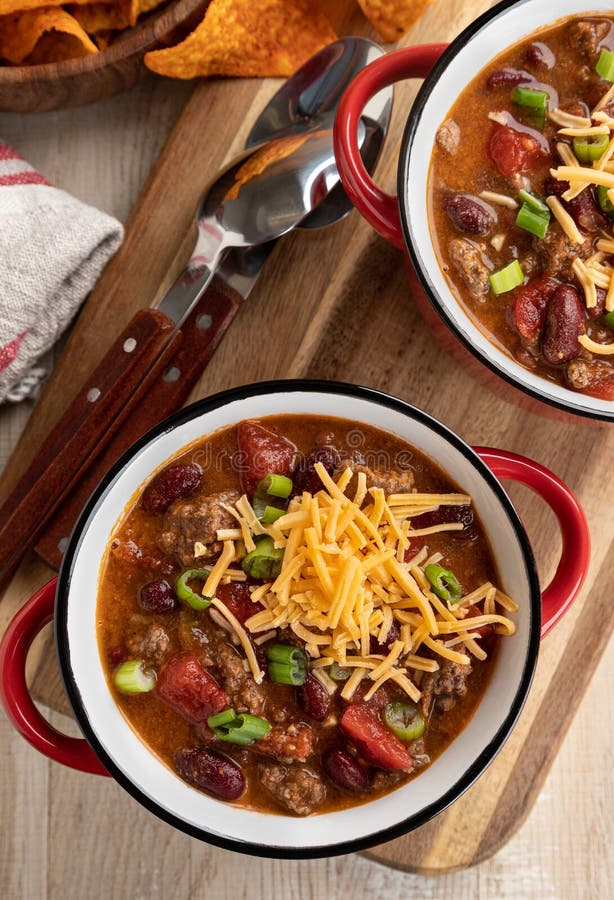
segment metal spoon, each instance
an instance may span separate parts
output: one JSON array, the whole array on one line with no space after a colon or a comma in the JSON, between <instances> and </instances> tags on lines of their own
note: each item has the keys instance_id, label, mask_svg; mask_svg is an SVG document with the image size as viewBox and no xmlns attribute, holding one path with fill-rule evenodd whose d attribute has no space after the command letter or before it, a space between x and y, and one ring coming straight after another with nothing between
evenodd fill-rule
<instances>
[{"instance_id":1,"label":"metal spoon","mask_svg":"<svg viewBox=\"0 0 614 900\"><path fill-rule=\"evenodd\" d=\"M286 137L269 142L240 156L218 177L205 193L197 215L198 237L191 257L185 269L159 304L159 310L169 316L178 328L209 284L222 258L228 249L261 245L277 239L295 227L314 209L339 181L333 149L331 129Z\"/></svg>"},{"instance_id":2,"label":"metal spoon","mask_svg":"<svg viewBox=\"0 0 614 900\"><path fill-rule=\"evenodd\" d=\"M250 131L245 147L254 146L264 141L290 134L302 133L311 128L332 129L337 106L345 90L361 69L384 54L383 49L374 42L358 37L345 37L327 46L309 60L287 80L269 102ZM371 99L361 114L365 129L361 152L366 168L371 172L378 160L392 112L393 88L388 86ZM338 221L351 211L352 205L340 182L297 227L302 228L325 227Z\"/></svg>"}]
</instances>

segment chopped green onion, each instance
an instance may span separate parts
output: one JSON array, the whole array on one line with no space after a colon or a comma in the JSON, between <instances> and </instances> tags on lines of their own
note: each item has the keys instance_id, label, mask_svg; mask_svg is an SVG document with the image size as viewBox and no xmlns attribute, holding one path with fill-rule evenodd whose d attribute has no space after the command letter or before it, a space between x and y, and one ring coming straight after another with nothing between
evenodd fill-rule
<instances>
[{"instance_id":1,"label":"chopped green onion","mask_svg":"<svg viewBox=\"0 0 614 900\"><path fill-rule=\"evenodd\" d=\"M307 658L305 652L301 649L292 645L274 644L267 649L267 655L269 662L268 673L273 682L300 686L305 682L307 674Z\"/></svg>"},{"instance_id":2,"label":"chopped green onion","mask_svg":"<svg viewBox=\"0 0 614 900\"><path fill-rule=\"evenodd\" d=\"M421 737L425 730L425 721L417 706L413 702L403 700L389 702L384 709L384 720L392 732L402 741L412 741Z\"/></svg>"},{"instance_id":3,"label":"chopped green onion","mask_svg":"<svg viewBox=\"0 0 614 900\"><path fill-rule=\"evenodd\" d=\"M510 291L524 282L524 275L519 261L516 259L505 267L489 276L490 285L493 291L496 295Z\"/></svg>"},{"instance_id":4,"label":"chopped green onion","mask_svg":"<svg viewBox=\"0 0 614 900\"><path fill-rule=\"evenodd\" d=\"M611 82L614 82L614 52L606 49L602 49L599 57L595 66L595 70L600 77Z\"/></svg>"},{"instance_id":5,"label":"chopped green onion","mask_svg":"<svg viewBox=\"0 0 614 900\"><path fill-rule=\"evenodd\" d=\"M266 719L243 713L235 716L234 710L227 710L208 719L208 725L212 727L218 740L224 741L238 745L249 746L255 741L264 737L272 728ZM233 717L216 725L212 725L212 721L226 715L228 713L232 713Z\"/></svg>"},{"instance_id":6,"label":"chopped green onion","mask_svg":"<svg viewBox=\"0 0 614 900\"><path fill-rule=\"evenodd\" d=\"M273 473L268 473L265 478L258 482L253 497L252 506L257 517L261 520L266 508L271 497L287 499L292 491L292 480L286 476Z\"/></svg>"},{"instance_id":7,"label":"chopped green onion","mask_svg":"<svg viewBox=\"0 0 614 900\"><path fill-rule=\"evenodd\" d=\"M549 98L547 93L536 89L517 86L512 93L512 98L513 102L530 110L532 113L545 115L547 108Z\"/></svg>"},{"instance_id":8,"label":"chopped green onion","mask_svg":"<svg viewBox=\"0 0 614 900\"><path fill-rule=\"evenodd\" d=\"M132 694L149 692L154 688L156 681L156 674L154 670L146 666L145 661L140 660L131 660L121 663L115 671L113 675L113 682L117 689L123 692Z\"/></svg>"},{"instance_id":9,"label":"chopped green onion","mask_svg":"<svg viewBox=\"0 0 614 900\"><path fill-rule=\"evenodd\" d=\"M544 238L548 230L550 219L550 211L546 206L547 212L536 211L526 201L522 206L518 213L515 221L517 226L534 235L540 238Z\"/></svg>"},{"instance_id":10,"label":"chopped green onion","mask_svg":"<svg viewBox=\"0 0 614 900\"><path fill-rule=\"evenodd\" d=\"M209 569L199 569L198 568L185 570L175 583L175 590L178 597L186 602L189 606L195 610L200 611L207 609L211 604L211 598L205 597L192 590L188 585L188 581L195 580L205 582L209 575Z\"/></svg>"},{"instance_id":11,"label":"chopped green onion","mask_svg":"<svg viewBox=\"0 0 614 900\"><path fill-rule=\"evenodd\" d=\"M550 215L550 210L546 203L541 198L534 194L521 188L519 191L519 196L522 202L538 213L546 214Z\"/></svg>"},{"instance_id":12,"label":"chopped green onion","mask_svg":"<svg viewBox=\"0 0 614 900\"><path fill-rule=\"evenodd\" d=\"M271 524L275 522L280 517L285 514L285 510L277 507L267 505L265 508L260 520L263 524Z\"/></svg>"},{"instance_id":13,"label":"chopped green onion","mask_svg":"<svg viewBox=\"0 0 614 900\"><path fill-rule=\"evenodd\" d=\"M257 541L255 549L246 555L241 562L242 569L248 576L258 579L275 578L280 574L284 550L281 548L275 548L273 539L267 536L260 536L255 540Z\"/></svg>"},{"instance_id":14,"label":"chopped green onion","mask_svg":"<svg viewBox=\"0 0 614 900\"><path fill-rule=\"evenodd\" d=\"M259 484L258 487L262 487L262 489L272 496L287 499L292 490L292 480L286 476L273 473L269 473Z\"/></svg>"},{"instance_id":15,"label":"chopped green onion","mask_svg":"<svg viewBox=\"0 0 614 900\"><path fill-rule=\"evenodd\" d=\"M306 668L288 665L282 663L270 662L268 670L270 680L276 683L285 684L296 686L300 686L305 683L307 672Z\"/></svg>"},{"instance_id":16,"label":"chopped green onion","mask_svg":"<svg viewBox=\"0 0 614 900\"><path fill-rule=\"evenodd\" d=\"M609 198L608 193L609 188L603 185L599 185L597 188L597 200L602 211L609 216L614 217L614 205Z\"/></svg>"},{"instance_id":17,"label":"chopped green onion","mask_svg":"<svg viewBox=\"0 0 614 900\"><path fill-rule=\"evenodd\" d=\"M603 316L602 320L606 326L614 330L614 311L611 311Z\"/></svg>"},{"instance_id":18,"label":"chopped green onion","mask_svg":"<svg viewBox=\"0 0 614 900\"><path fill-rule=\"evenodd\" d=\"M335 681L342 682L348 680L351 674L351 668L339 666L339 665L335 660L332 664L329 670L329 674L331 678Z\"/></svg>"},{"instance_id":19,"label":"chopped green onion","mask_svg":"<svg viewBox=\"0 0 614 900\"><path fill-rule=\"evenodd\" d=\"M273 644L267 648L267 657L270 662L273 662L306 667L307 661L305 652L300 648L293 645L277 644Z\"/></svg>"},{"instance_id":20,"label":"chopped green onion","mask_svg":"<svg viewBox=\"0 0 614 900\"><path fill-rule=\"evenodd\" d=\"M214 729L219 726L226 725L235 720L237 716L233 708L229 708L217 714L209 717L207 720L207 724L210 728Z\"/></svg>"},{"instance_id":21,"label":"chopped green onion","mask_svg":"<svg viewBox=\"0 0 614 900\"><path fill-rule=\"evenodd\" d=\"M609 143L609 139L607 135L597 135L586 137L577 137L573 138L573 146L574 152L578 160L583 163L587 163L595 161L601 158Z\"/></svg>"},{"instance_id":22,"label":"chopped green onion","mask_svg":"<svg viewBox=\"0 0 614 900\"><path fill-rule=\"evenodd\" d=\"M462 594L461 585L453 572L435 564L430 564L424 568L424 574L432 586L434 593L441 599L449 603L457 603L460 599Z\"/></svg>"}]
</instances>

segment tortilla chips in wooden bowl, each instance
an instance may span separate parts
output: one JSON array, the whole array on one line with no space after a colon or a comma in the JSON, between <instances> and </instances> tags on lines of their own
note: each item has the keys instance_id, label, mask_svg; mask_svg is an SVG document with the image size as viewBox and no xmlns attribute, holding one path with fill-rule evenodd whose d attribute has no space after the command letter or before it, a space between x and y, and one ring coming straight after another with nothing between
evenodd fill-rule
<instances>
[{"instance_id":1,"label":"tortilla chips in wooden bowl","mask_svg":"<svg viewBox=\"0 0 614 900\"><path fill-rule=\"evenodd\" d=\"M338 37L326 14L332 0L72 0L0 0L0 111L30 112L80 105L106 97L132 86L147 69L169 77L188 79L198 76L287 77L312 55ZM355 0L385 42L397 40L410 28L431 0Z\"/></svg>"}]
</instances>

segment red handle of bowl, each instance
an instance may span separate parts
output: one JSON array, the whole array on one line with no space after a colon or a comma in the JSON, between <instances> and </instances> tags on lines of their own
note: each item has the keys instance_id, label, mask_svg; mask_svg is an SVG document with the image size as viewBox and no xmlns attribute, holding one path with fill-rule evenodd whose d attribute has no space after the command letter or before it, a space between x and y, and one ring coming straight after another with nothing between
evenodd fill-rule
<instances>
[{"instance_id":1,"label":"red handle of bowl","mask_svg":"<svg viewBox=\"0 0 614 900\"><path fill-rule=\"evenodd\" d=\"M514 480L528 486L541 496L555 513L562 533L562 553L554 576L550 584L542 593L542 624L541 635L543 638L569 608L585 580L590 562L590 537L587 520L578 500L567 486L550 470L530 459L511 452L491 448L475 447L476 451L498 478Z\"/></svg>"},{"instance_id":2,"label":"red handle of bowl","mask_svg":"<svg viewBox=\"0 0 614 900\"><path fill-rule=\"evenodd\" d=\"M361 114L368 101L380 90L402 80L426 77L447 45L441 42L402 49L383 56L364 68L352 82L344 94L337 111L334 127L334 146L337 166L344 189L355 206L380 235L394 245L402 249L404 245L399 215L397 197L381 190L370 177L362 161L358 144L358 128Z\"/></svg>"},{"instance_id":3,"label":"red handle of bowl","mask_svg":"<svg viewBox=\"0 0 614 900\"><path fill-rule=\"evenodd\" d=\"M86 740L67 736L53 728L42 716L31 699L26 682L25 671L27 655L33 640L46 624L53 619L57 577L40 588L19 611L9 625L0 644L0 701L12 723L22 736L39 751L50 758L67 766L86 772L104 775L108 774Z\"/></svg>"}]
</instances>

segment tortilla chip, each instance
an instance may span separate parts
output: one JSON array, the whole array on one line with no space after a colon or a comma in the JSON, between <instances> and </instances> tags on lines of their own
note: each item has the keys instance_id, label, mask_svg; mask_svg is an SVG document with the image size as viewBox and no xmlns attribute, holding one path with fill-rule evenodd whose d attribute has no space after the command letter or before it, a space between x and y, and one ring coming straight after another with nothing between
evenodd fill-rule
<instances>
[{"instance_id":1,"label":"tortilla chip","mask_svg":"<svg viewBox=\"0 0 614 900\"><path fill-rule=\"evenodd\" d=\"M43 7L55 7L66 4L66 0L0 0L0 18L8 14L35 9L39 9ZM90 3L92 0L72 0L73 3L80 5Z\"/></svg>"},{"instance_id":2,"label":"tortilla chip","mask_svg":"<svg viewBox=\"0 0 614 900\"><path fill-rule=\"evenodd\" d=\"M187 79L199 76L217 75L250 77L289 76L312 55L327 44L335 40L337 36L315 0L212 0L203 21L193 33L179 45L145 54L145 63L153 71L166 76Z\"/></svg>"},{"instance_id":3,"label":"tortilla chip","mask_svg":"<svg viewBox=\"0 0 614 900\"><path fill-rule=\"evenodd\" d=\"M375 27L385 42L396 42L407 32L418 19L432 0L357 0L364 14Z\"/></svg>"},{"instance_id":4,"label":"tortilla chip","mask_svg":"<svg viewBox=\"0 0 614 900\"><path fill-rule=\"evenodd\" d=\"M68 7L69 12L89 35L110 30L120 30L126 28L131 24L122 5L111 5L107 3L96 2L86 5Z\"/></svg>"},{"instance_id":5,"label":"tortilla chip","mask_svg":"<svg viewBox=\"0 0 614 900\"><path fill-rule=\"evenodd\" d=\"M80 25L69 13L62 9L46 7L41 9L0 17L0 56L11 63L39 64L45 62L57 61L98 52L97 48Z\"/></svg>"}]
</instances>

